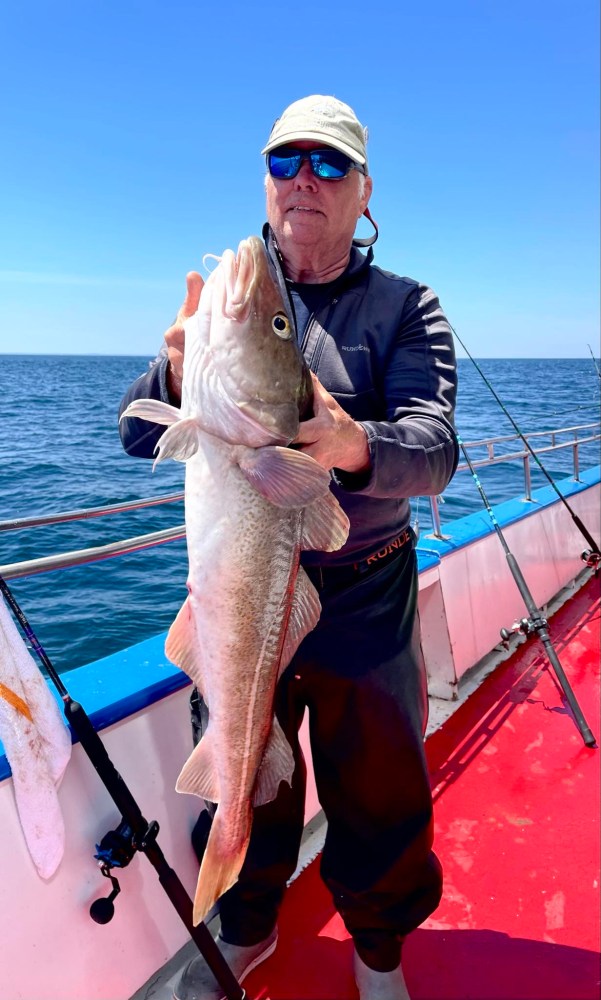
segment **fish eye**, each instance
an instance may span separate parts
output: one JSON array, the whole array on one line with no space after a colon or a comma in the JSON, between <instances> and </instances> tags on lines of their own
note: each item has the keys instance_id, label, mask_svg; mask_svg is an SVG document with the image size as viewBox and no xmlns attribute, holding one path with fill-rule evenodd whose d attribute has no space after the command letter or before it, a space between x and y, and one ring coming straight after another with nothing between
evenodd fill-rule
<instances>
[{"instance_id":1,"label":"fish eye","mask_svg":"<svg viewBox=\"0 0 601 1000\"><path fill-rule=\"evenodd\" d=\"M286 315L282 313L276 313L272 320L272 328L275 334L282 339L287 340L292 336L290 323Z\"/></svg>"}]
</instances>

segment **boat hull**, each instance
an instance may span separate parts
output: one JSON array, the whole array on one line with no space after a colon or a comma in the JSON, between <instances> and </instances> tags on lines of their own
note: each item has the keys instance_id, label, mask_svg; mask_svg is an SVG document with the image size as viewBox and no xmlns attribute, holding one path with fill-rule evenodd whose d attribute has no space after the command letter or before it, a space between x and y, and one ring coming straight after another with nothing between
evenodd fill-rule
<instances>
[{"instance_id":1,"label":"boat hull","mask_svg":"<svg viewBox=\"0 0 601 1000\"><path fill-rule=\"evenodd\" d=\"M38 877L21 835L6 758L0 757L0 874L4 917L0 948L0 994L14 1000L120 1000L131 996L190 939L146 858L137 854L127 868L116 872L121 885L112 922L100 927L91 920L88 909L93 901L111 891L93 859L97 842L121 821L117 810L81 747L77 745L59 792L67 832L65 856L56 874L45 883ZM112 760L136 798L147 820L159 821L159 845L192 896L199 867L190 844L190 833L199 812L196 797L175 794L176 778L191 749L188 679L164 658L164 635L70 672L65 679L72 697L82 703L100 733ZM489 656L496 662L508 657L499 640L499 629L524 616L525 610L502 549L484 512L444 526L447 539L421 538L419 548L420 574L420 611L432 706L446 704L449 714L468 675ZM564 506L545 489L536 492L533 502L514 501L496 507L496 514L538 604L546 605L560 593L573 594L586 575L579 555L585 545ZM599 471L585 472L582 484L569 484L570 502L593 536L599 537ZM310 783L306 813L309 822L319 810L314 784ZM434 709L430 732L438 726ZM303 740L308 753L306 719Z\"/></svg>"}]
</instances>

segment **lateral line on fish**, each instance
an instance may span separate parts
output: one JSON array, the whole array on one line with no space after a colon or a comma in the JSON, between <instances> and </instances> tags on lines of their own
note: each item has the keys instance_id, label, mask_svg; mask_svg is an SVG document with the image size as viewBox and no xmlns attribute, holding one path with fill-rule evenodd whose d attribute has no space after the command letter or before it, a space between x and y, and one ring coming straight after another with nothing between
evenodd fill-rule
<instances>
[{"instance_id":1,"label":"lateral line on fish","mask_svg":"<svg viewBox=\"0 0 601 1000\"><path fill-rule=\"evenodd\" d=\"M261 653L258 658L249 703L249 707L246 720L245 743L247 747L250 743L250 739L253 727L254 710L257 699L258 687L259 680L261 676L261 666L265 657L265 651L270 639L272 630L269 627L261 648ZM242 775L239 785L241 793L237 803L239 813L243 796L243 791L250 763L248 757L244 761ZM278 613L281 608L282 601L278 606ZM280 643L280 656L281 654L282 643Z\"/></svg>"},{"instance_id":2,"label":"lateral line on fish","mask_svg":"<svg viewBox=\"0 0 601 1000\"><path fill-rule=\"evenodd\" d=\"M285 615L285 626L281 633L278 652L278 665L281 658L286 633L290 617L296 574L293 574L292 578L289 577L288 585L282 599L279 603L275 616L276 621L278 616L284 609ZM252 688L251 705L247 716L246 735L246 741L248 746L252 729L254 706L256 701L258 681L261 675L260 665L263 661L265 654L265 649L269 641L271 634L271 629L268 629L261 651L261 655L258 662L258 668L255 674L255 681ZM248 769L248 759L244 766L244 778ZM275 715L272 724L272 728L275 721Z\"/></svg>"},{"instance_id":3,"label":"lateral line on fish","mask_svg":"<svg viewBox=\"0 0 601 1000\"><path fill-rule=\"evenodd\" d=\"M261 668L265 655L265 651L269 638L270 630L268 630L261 648L261 653L257 661L257 666L255 671L247 715L246 721L245 740L245 746L249 746L253 725L253 721L254 711L257 700L258 685L261 674ZM241 779L239 783L240 793L238 800L238 811L240 812L241 801L244 797L244 789L249 767L249 757L247 755L244 761Z\"/></svg>"},{"instance_id":4,"label":"lateral line on fish","mask_svg":"<svg viewBox=\"0 0 601 1000\"><path fill-rule=\"evenodd\" d=\"M27 718L31 723L33 720L29 706L24 700L11 689L0 682L0 696L12 706L19 713Z\"/></svg>"}]
</instances>

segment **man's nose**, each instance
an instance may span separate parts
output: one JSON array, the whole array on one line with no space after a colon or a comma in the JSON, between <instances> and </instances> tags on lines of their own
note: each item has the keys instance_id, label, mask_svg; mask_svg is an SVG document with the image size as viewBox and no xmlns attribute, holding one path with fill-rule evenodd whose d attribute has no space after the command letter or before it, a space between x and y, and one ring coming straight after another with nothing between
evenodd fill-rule
<instances>
[{"instance_id":1,"label":"man's nose","mask_svg":"<svg viewBox=\"0 0 601 1000\"><path fill-rule=\"evenodd\" d=\"M299 172L294 179L296 187L301 188L310 188L317 189L316 179L312 171L309 157L302 160Z\"/></svg>"}]
</instances>

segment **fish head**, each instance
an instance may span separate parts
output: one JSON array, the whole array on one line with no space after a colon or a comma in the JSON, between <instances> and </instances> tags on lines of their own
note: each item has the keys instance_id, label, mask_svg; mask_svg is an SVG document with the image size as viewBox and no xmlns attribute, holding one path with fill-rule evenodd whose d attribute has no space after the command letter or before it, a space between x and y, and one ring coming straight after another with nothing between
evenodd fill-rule
<instances>
[{"instance_id":1,"label":"fish head","mask_svg":"<svg viewBox=\"0 0 601 1000\"><path fill-rule=\"evenodd\" d=\"M208 303L211 310L209 341L211 359L222 387L241 417L241 425L232 429L232 439L256 447L269 443L287 444L296 437L300 419L310 414L312 403L312 379L297 343L294 329L262 240L254 235L240 242L237 253L226 249L210 280L212 287Z\"/></svg>"}]
</instances>

